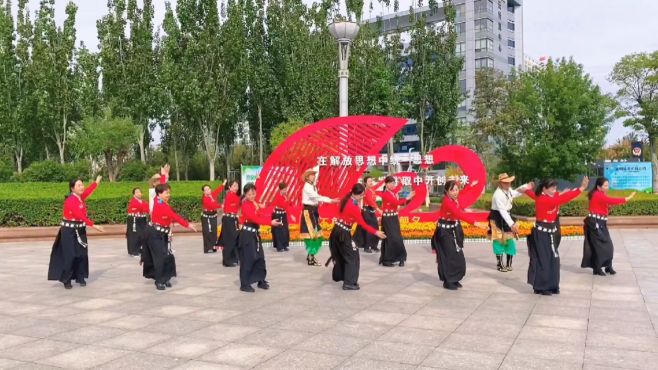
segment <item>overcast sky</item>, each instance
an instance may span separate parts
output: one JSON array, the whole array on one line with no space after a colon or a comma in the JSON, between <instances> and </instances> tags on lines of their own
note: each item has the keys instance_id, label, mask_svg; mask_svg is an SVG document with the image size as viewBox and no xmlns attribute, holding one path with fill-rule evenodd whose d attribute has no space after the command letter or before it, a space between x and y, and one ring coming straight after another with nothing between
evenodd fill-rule
<instances>
[{"instance_id":1,"label":"overcast sky","mask_svg":"<svg viewBox=\"0 0 658 370\"><path fill-rule=\"evenodd\" d=\"M658 50L658 0L523 0L524 26L524 45L526 54L536 59L543 55L555 58L572 56L578 62L584 65L586 72L590 74L595 82L600 85L604 92L615 93L616 89L614 85L607 81L607 77L615 63L624 55L634 52L649 52ZM84 42L91 49L97 49L96 20L102 17L106 11L107 0L75 0L79 8L77 20L78 39ZM627 132L620 122L614 122L606 141L611 144ZM160 25L164 12L164 0L154 0L156 15L156 24ZM56 14L59 25L63 21L66 1L56 0ZM367 9L364 16L370 18L388 11L375 5L375 10L371 14ZM412 2L411 0L400 0L400 9L407 9ZM33 13L38 7L39 0L30 0L30 9Z\"/></svg>"}]
</instances>

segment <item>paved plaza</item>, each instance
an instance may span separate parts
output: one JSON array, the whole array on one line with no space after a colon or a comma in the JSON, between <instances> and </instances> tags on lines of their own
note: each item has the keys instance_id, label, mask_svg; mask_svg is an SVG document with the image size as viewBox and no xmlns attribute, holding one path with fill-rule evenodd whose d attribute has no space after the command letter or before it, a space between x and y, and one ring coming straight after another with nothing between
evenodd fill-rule
<instances>
[{"instance_id":1,"label":"paved plaza","mask_svg":"<svg viewBox=\"0 0 658 370\"><path fill-rule=\"evenodd\" d=\"M100 368L105 369L293 369L297 368L350 369L547 369L658 369L658 230L614 230L616 277L594 277L591 271L579 268L582 249L582 240L564 240L561 247L562 267L561 295L549 297L536 296L525 282L528 261L526 247L522 241L514 272L498 273L488 243L466 243L467 273L462 291L444 291L437 277L436 266L428 245L408 245L409 259L406 267L385 268L377 265L377 254L362 254L360 282L362 291L346 292L330 278L330 268L306 266L304 248L297 247L286 253L277 253L267 248L268 279L273 288L251 294L238 291L238 270L221 267L219 254L203 255L200 236L177 236L174 241L179 275L171 289L156 291L152 281L142 278L138 259L127 256L124 239L92 239L90 243L90 276L87 287L64 290L61 284L45 280L52 241L0 244L0 369ZM325 246L320 255L322 263L329 253Z\"/></svg>"}]
</instances>

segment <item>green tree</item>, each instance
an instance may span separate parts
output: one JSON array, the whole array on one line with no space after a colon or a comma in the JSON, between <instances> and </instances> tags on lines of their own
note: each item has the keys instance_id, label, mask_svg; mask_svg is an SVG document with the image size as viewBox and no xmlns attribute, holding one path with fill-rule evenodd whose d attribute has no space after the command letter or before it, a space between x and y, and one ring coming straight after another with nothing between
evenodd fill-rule
<instances>
[{"instance_id":1,"label":"green tree","mask_svg":"<svg viewBox=\"0 0 658 370\"><path fill-rule=\"evenodd\" d=\"M73 72L76 38L75 21L77 7L73 2L69 2L65 8L66 18L61 28L57 27L55 21L54 0L42 0L36 18L31 52L33 61L32 75L34 79L34 87L37 98L36 109L36 118L40 124L43 135L53 141L58 149L60 163L65 163L65 156L69 133L80 120L76 108L76 94L74 88L74 82L76 77Z\"/></svg>"},{"instance_id":2,"label":"green tree","mask_svg":"<svg viewBox=\"0 0 658 370\"><path fill-rule=\"evenodd\" d=\"M284 122L277 125L273 128L270 137L270 146L274 149L276 148L291 135L297 131L303 128L306 124L302 121L294 121Z\"/></svg>"},{"instance_id":3,"label":"green tree","mask_svg":"<svg viewBox=\"0 0 658 370\"><path fill-rule=\"evenodd\" d=\"M614 67L609 79L620 87L617 96L622 107L619 112L619 117L625 117L624 125L630 127L639 132L647 134L649 142L653 172L653 192L658 194L658 61L658 51L651 53L641 53L624 56Z\"/></svg>"},{"instance_id":4,"label":"green tree","mask_svg":"<svg viewBox=\"0 0 658 370\"><path fill-rule=\"evenodd\" d=\"M446 16L445 22L437 25L427 23L425 14L412 14L413 22L410 32L410 40L408 62L405 69L404 81L405 85L404 90L409 107L409 115L417 121L420 134L421 153L423 154L430 148L447 142L448 134L452 132L457 123L457 107L463 99L458 82L459 73L463 65L463 58L455 55L456 42L457 36L455 29L455 9L450 0L444 0L442 10ZM437 3L433 0L430 4L430 14L439 11Z\"/></svg>"},{"instance_id":5,"label":"green tree","mask_svg":"<svg viewBox=\"0 0 658 370\"><path fill-rule=\"evenodd\" d=\"M500 120L500 126L505 128L503 135L497 135L502 170L515 173L523 182L535 178L555 178L571 179L585 172L587 163L592 163L602 147L616 105L613 99L602 93L599 88L575 61L562 59L558 61L549 60L546 67L519 74L518 88L509 89L509 104Z\"/></svg>"},{"instance_id":6,"label":"green tree","mask_svg":"<svg viewBox=\"0 0 658 370\"><path fill-rule=\"evenodd\" d=\"M139 129L129 118L113 117L110 111L107 109L102 117L89 117L84 120L82 125L76 132L74 138L76 151L84 155L90 155L99 158L103 160L107 170L109 181L112 182L116 181L123 165L128 158L139 134Z\"/></svg>"}]
</instances>

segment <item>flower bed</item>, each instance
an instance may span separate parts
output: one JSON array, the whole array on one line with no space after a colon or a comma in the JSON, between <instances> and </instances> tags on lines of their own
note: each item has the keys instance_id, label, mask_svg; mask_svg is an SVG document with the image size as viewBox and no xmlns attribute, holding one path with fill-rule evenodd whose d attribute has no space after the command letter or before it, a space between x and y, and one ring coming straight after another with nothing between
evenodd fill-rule
<instances>
[{"instance_id":1,"label":"flower bed","mask_svg":"<svg viewBox=\"0 0 658 370\"><path fill-rule=\"evenodd\" d=\"M405 222L403 217L401 223L401 231L404 239L430 239L434 233L435 227L435 223L431 222ZM473 239L487 238L487 231L469 224L463 223L463 229L466 238ZM561 226L562 236L583 236L583 230L582 226ZM520 233L519 237L525 237L529 235L533 226L533 222L519 221ZM325 240L329 238L333 225L332 223L326 220L322 220L321 226ZM260 230L262 241L272 241L271 226L262 226ZM299 224L290 224L290 233L291 241L296 241L301 240L299 233Z\"/></svg>"}]
</instances>

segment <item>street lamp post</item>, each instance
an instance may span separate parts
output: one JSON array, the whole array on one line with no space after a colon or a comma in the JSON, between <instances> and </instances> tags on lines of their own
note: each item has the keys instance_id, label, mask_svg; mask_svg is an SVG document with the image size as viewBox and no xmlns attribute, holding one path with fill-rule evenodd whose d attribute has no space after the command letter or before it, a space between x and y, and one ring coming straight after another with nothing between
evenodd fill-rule
<instances>
[{"instance_id":1,"label":"street lamp post","mask_svg":"<svg viewBox=\"0 0 658 370\"><path fill-rule=\"evenodd\" d=\"M329 31L333 37L337 39L339 48L339 114L340 117L348 116L348 77L349 79L348 63L351 43L357 35L360 27L357 23L346 21L336 21L328 25Z\"/></svg>"}]
</instances>

